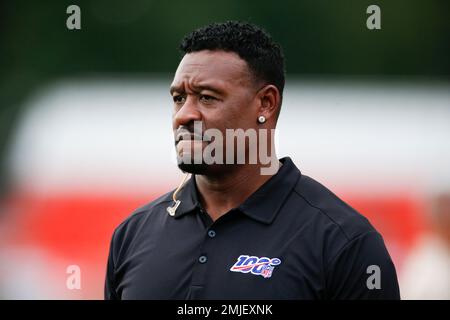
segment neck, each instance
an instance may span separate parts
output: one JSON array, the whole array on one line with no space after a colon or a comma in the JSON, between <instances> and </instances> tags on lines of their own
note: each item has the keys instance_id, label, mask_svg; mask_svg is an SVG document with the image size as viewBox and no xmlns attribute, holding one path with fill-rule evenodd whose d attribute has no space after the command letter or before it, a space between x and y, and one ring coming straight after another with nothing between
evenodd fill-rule
<instances>
[{"instance_id":1,"label":"neck","mask_svg":"<svg viewBox=\"0 0 450 320\"><path fill-rule=\"evenodd\" d=\"M214 221L230 210L237 207L241 204L252 194L276 173L281 163L279 163L276 171L271 175L261 175L261 165L239 165L228 171L224 174L218 175L200 175L196 176L196 181L201 203L212 219Z\"/></svg>"}]
</instances>

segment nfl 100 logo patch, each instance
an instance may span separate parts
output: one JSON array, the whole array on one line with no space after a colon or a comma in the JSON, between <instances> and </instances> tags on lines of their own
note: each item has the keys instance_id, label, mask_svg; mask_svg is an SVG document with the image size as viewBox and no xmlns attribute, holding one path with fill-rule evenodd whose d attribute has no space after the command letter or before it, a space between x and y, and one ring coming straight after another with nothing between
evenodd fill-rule
<instances>
[{"instance_id":1,"label":"nfl 100 logo patch","mask_svg":"<svg viewBox=\"0 0 450 320\"><path fill-rule=\"evenodd\" d=\"M250 273L255 275L259 275L265 278L271 278L272 274L275 267L281 264L281 260L278 258L274 258L260 257L245 255L240 255L234 265L230 269L230 271L244 273Z\"/></svg>"}]
</instances>

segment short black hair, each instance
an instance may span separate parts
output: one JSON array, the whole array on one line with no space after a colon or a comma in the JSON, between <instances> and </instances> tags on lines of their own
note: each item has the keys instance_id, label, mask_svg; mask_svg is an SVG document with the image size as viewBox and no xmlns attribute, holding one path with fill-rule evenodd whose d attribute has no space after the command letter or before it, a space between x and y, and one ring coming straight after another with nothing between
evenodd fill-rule
<instances>
[{"instance_id":1,"label":"short black hair","mask_svg":"<svg viewBox=\"0 0 450 320\"><path fill-rule=\"evenodd\" d=\"M184 54L206 50L220 50L237 53L240 58L246 61L255 78L276 86L282 98L285 81L284 58L280 45L274 42L270 35L261 28L253 24L245 22L229 21L222 23L213 23L195 30L183 38L180 44L180 49Z\"/></svg>"}]
</instances>

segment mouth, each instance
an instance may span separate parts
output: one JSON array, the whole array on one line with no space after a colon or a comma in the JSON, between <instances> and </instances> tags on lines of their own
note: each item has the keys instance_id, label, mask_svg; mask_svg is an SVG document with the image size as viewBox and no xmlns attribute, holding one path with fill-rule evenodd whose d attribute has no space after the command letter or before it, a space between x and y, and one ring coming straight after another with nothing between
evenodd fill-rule
<instances>
[{"instance_id":1,"label":"mouth","mask_svg":"<svg viewBox=\"0 0 450 320\"><path fill-rule=\"evenodd\" d=\"M200 135L186 131L182 131L177 134L175 138L175 145L176 145L181 141L203 141L203 139L202 135Z\"/></svg>"}]
</instances>

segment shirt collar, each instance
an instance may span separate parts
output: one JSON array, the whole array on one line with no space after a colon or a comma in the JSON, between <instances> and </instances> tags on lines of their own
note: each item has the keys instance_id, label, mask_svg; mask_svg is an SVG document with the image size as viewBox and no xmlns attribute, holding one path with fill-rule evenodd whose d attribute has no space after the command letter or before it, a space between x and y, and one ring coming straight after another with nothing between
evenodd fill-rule
<instances>
[{"instance_id":1,"label":"shirt collar","mask_svg":"<svg viewBox=\"0 0 450 320\"><path fill-rule=\"evenodd\" d=\"M275 175L267 181L241 204L237 209L245 214L249 217L255 220L269 225L274 219L285 201L302 174L289 157L279 159L283 164ZM195 177L192 176L178 194L177 198L181 201L175 213L175 218L178 218L188 213L194 212L196 208L202 208L198 198L198 191L196 186Z\"/></svg>"}]
</instances>

